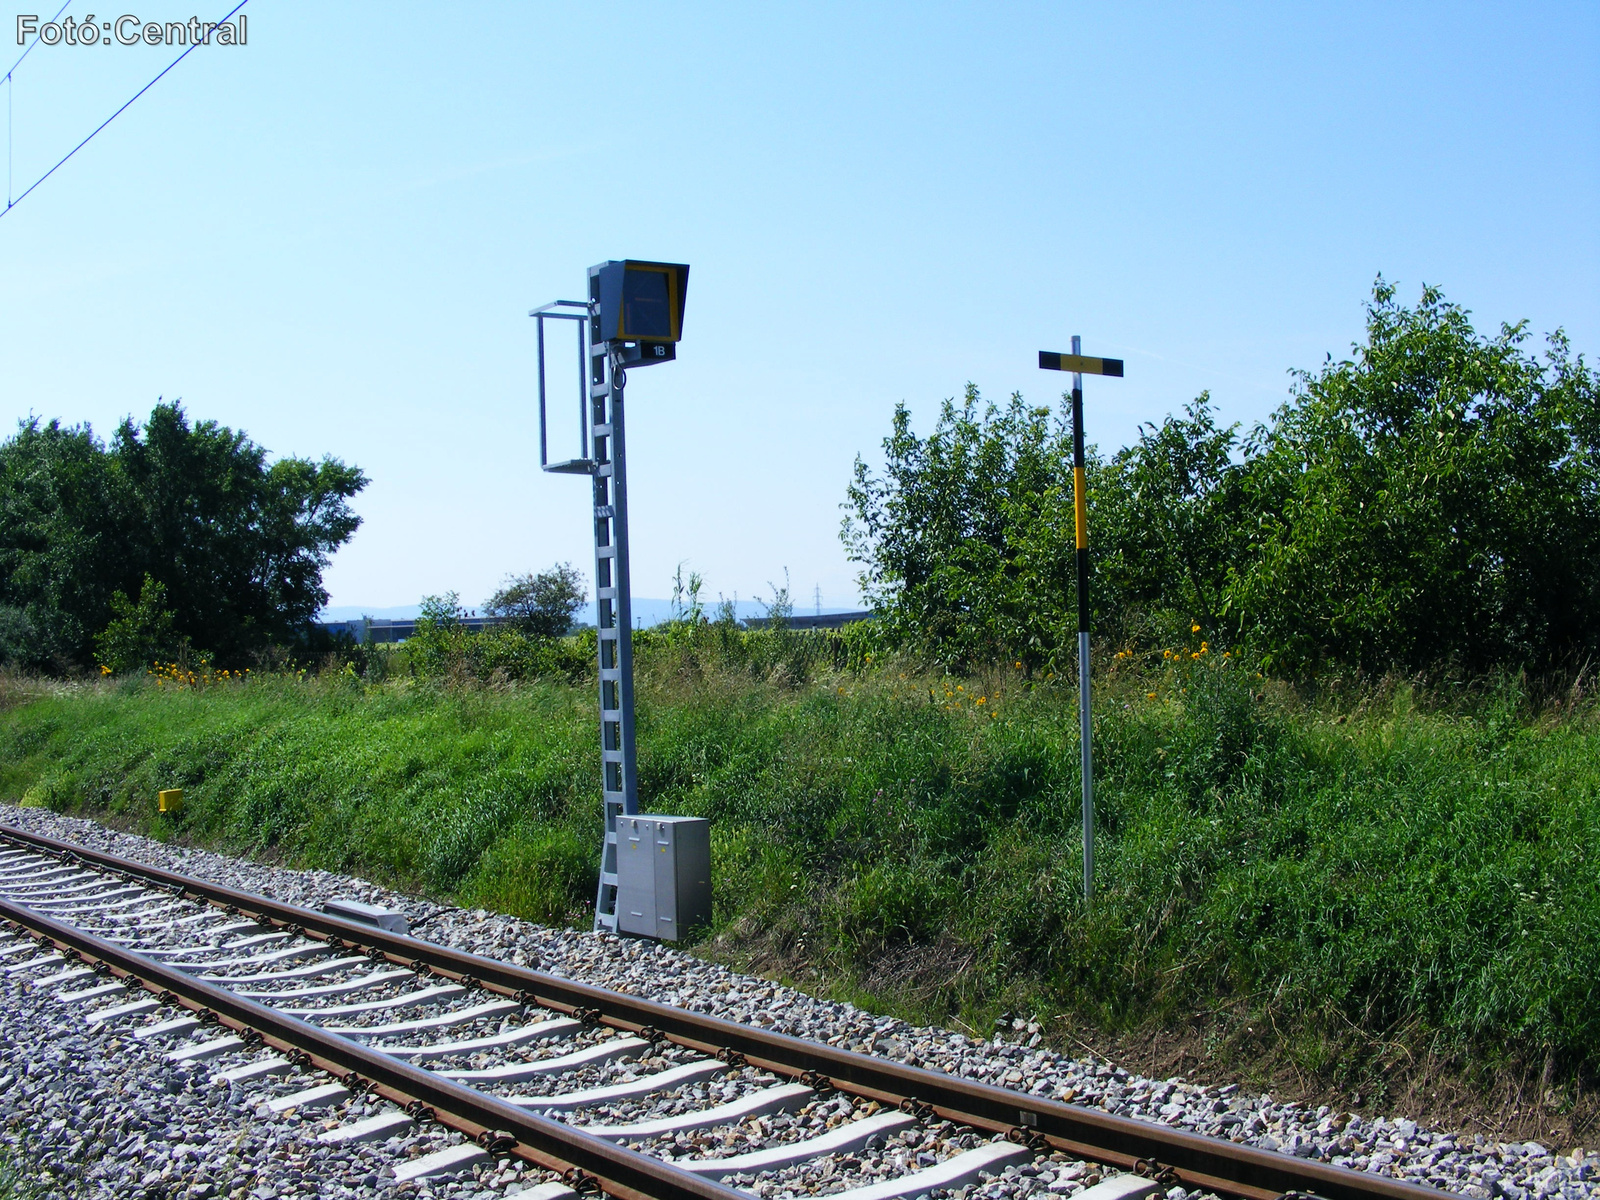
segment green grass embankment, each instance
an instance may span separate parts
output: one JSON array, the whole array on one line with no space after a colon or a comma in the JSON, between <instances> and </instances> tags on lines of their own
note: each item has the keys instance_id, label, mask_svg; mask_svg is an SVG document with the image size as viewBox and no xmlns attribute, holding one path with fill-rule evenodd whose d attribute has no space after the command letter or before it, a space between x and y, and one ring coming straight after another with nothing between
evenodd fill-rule
<instances>
[{"instance_id":1,"label":"green grass embankment","mask_svg":"<svg viewBox=\"0 0 1600 1200\"><path fill-rule=\"evenodd\" d=\"M707 946L913 1016L957 1017L979 1028L997 1010L1060 1014L1107 1031L1230 1011L1276 1032L1276 1049L1332 1081L1368 1066L1342 1059L1341 1030L1368 1047L1448 1048L1551 1064L1562 1075L1593 1070L1600 1050L1600 729L1590 714L1533 720L1502 695L1449 711L1419 709L1402 688L1338 708L1304 708L1225 662L1111 671L1097 703L1100 898L1087 915L1079 898L1075 693L1009 678L942 679L888 667L791 689L723 675L644 680L639 701L641 787L652 808L713 818L717 923ZM0 718L0 798L112 818L148 833L338 870L549 921L587 924L597 850L599 801L591 688L542 683L503 690L323 679L266 678L198 690L110 683L13 695ZM187 805L176 818L153 812L157 788L183 786Z\"/></svg>"}]
</instances>

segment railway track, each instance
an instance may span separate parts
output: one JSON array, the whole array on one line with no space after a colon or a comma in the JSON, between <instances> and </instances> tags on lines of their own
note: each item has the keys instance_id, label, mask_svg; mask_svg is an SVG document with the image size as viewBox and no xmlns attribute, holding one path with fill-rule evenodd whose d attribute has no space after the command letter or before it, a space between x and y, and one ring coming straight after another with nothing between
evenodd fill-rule
<instances>
[{"instance_id":1,"label":"railway track","mask_svg":"<svg viewBox=\"0 0 1600 1200\"><path fill-rule=\"evenodd\" d=\"M134 1022L134 1036L164 1045L168 1059L241 1088L259 1088L270 1112L332 1110L358 1096L369 1115L320 1134L328 1143L387 1139L434 1121L465 1136L459 1144L396 1165L397 1180L451 1176L493 1159L515 1157L557 1176L537 1200L600 1192L628 1200L733 1200L750 1192L813 1191L794 1175L821 1157L856 1163L897 1146L901 1163L835 1195L845 1200L910 1200L970 1185L1045 1155L1089 1162L1105 1177L1078 1195L1088 1200L1140 1200L1176 1186L1246 1200L1319 1196L1331 1200L1420 1200L1440 1194L1428 1188L1184 1132L739 1024L464 952L0 825L0 962L0 970L30 977L94 1022ZM596 1112L627 1112L631 1106L647 1119L607 1120Z\"/></svg>"}]
</instances>

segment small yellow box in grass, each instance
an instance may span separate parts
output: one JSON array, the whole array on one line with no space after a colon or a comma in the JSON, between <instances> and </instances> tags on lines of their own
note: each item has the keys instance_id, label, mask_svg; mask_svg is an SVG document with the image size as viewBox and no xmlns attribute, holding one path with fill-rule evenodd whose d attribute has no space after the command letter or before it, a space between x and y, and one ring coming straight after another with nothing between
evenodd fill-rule
<instances>
[{"instance_id":1,"label":"small yellow box in grass","mask_svg":"<svg viewBox=\"0 0 1600 1200\"><path fill-rule=\"evenodd\" d=\"M177 811L182 808L184 794L182 789L166 789L158 792L158 811L164 813Z\"/></svg>"}]
</instances>

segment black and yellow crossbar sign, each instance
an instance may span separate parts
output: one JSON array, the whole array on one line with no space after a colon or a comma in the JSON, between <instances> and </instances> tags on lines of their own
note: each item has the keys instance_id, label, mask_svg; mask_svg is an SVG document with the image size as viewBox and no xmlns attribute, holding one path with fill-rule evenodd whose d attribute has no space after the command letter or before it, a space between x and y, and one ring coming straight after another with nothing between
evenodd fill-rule
<instances>
[{"instance_id":1,"label":"black and yellow crossbar sign","mask_svg":"<svg viewBox=\"0 0 1600 1200\"><path fill-rule=\"evenodd\" d=\"M1124 362L1120 360L1040 351L1039 356L1039 368L1078 373L1120 377L1124 376Z\"/></svg>"}]
</instances>

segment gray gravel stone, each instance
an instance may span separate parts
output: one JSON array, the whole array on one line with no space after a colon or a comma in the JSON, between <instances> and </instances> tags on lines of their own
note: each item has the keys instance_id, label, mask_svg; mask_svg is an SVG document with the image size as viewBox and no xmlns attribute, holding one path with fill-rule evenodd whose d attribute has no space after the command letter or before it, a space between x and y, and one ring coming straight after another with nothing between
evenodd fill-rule
<instances>
[{"instance_id":1,"label":"gray gravel stone","mask_svg":"<svg viewBox=\"0 0 1600 1200\"><path fill-rule=\"evenodd\" d=\"M1021 1020L989 1039L902 1022L736 972L660 944L548 927L484 911L442 907L350 877L254 864L201 850L171 846L44 810L0 806L1 822L311 908L340 896L405 911L414 936L681 1007L1143 1120L1447 1189L1478 1198L1600 1200L1600 1153L1556 1153L1535 1143L1504 1144L1461 1133L1425 1129L1407 1118L1375 1119L1240 1094L1236 1086L1137 1076L1098 1058L1069 1058L1044 1048L1039 1025ZM85 1179L97 1169L136 1189L147 1175L169 1180L192 1161L205 1195L396 1195L389 1162L437 1148L438 1138L418 1135L410 1145L340 1148L331 1183L309 1143L325 1126L321 1112L271 1123L252 1116L265 1099L310 1085L278 1078L246 1097L195 1086L113 1031L85 1032L80 1015L30 994L28 983L11 983L0 997L7 1018L0 1048L0 1112L12 1145L38 1144L37 1161L64 1179ZM737 1175L726 1181L772 1200L851 1188L970 1149L982 1139L970 1132L937 1123L907 1131L879 1147L751 1180ZM711 1142L705 1134L663 1139L649 1148L668 1157L690 1152L731 1154L816 1134L853 1108L843 1098L823 1098L803 1110L757 1118ZM74 1079L73 1103L86 1103L79 1057L59 1050L63 1028L89 1046L113 1086L94 1101L94 1137L82 1138L64 1116L56 1128L21 1118L7 1081L24 1080L30 1097L66 1093ZM930 1200L1069 1196L1100 1179L1093 1165L1054 1155L985 1185L936 1194ZM575 1114L576 1120L616 1123L644 1120L732 1100L771 1079L746 1069L662 1099L622 1103ZM426 1184L416 1195L510 1195L542 1177L497 1164L474 1180ZM683 1061L670 1047L644 1060L617 1063L559 1083L559 1089L627 1080ZM179 1155L185 1137L211 1125L181 1115L200 1104L220 1132ZM151 1108L181 1116L176 1128L154 1137L149 1130ZM567 1053L582 1040L540 1046L536 1054ZM176 1078L178 1091L152 1090L151 1079ZM106 1156L105 1128L116 1132L118 1153ZM14 1007L32 1015L16 1028L9 1021ZM250 1178L255 1192L229 1181Z\"/></svg>"}]
</instances>

